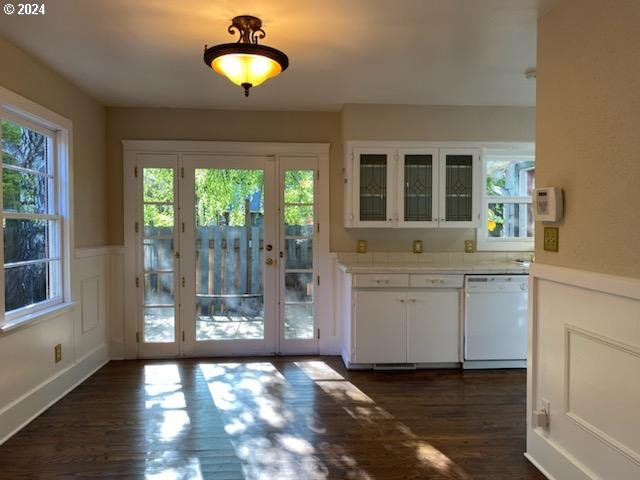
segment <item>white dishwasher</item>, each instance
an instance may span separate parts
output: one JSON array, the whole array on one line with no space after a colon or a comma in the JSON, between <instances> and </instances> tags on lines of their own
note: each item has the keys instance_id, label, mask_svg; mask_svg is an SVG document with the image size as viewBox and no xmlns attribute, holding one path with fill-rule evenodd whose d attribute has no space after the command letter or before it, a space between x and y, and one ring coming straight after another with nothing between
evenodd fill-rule
<instances>
[{"instance_id":1,"label":"white dishwasher","mask_svg":"<svg viewBox=\"0 0 640 480\"><path fill-rule=\"evenodd\" d=\"M528 305L528 275L467 275L465 279L464 363L463 368L526 368Z\"/></svg>"}]
</instances>

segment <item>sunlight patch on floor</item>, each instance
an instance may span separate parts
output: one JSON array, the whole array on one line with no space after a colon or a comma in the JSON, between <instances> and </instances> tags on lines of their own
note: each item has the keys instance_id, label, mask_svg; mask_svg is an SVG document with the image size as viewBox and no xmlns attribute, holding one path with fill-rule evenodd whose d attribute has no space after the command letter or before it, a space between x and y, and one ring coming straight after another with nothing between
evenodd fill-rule
<instances>
[{"instance_id":1,"label":"sunlight patch on floor","mask_svg":"<svg viewBox=\"0 0 640 480\"><path fill-rule=\"evenodd\" d=\"M158 450L158 446L165 443L178 441L188 435L191 425L190 418L186 409L186 400L183 392L182 381L179 370L176 364L156 364L144 366L144 404L146 409L157 413L146 427L149 448L145 460L145 480L203 480L199 459L195 456L186 459L176 452L171 450Z\"/></svg>"}]
</instances>

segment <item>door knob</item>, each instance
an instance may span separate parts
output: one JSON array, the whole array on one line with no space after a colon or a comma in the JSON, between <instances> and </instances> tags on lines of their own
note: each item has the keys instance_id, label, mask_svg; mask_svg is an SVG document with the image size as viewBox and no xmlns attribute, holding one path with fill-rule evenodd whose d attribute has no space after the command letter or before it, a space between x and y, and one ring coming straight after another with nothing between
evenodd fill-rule
<instances>
[{"instance_id":1,"label":"door knob","mask_svg":"<svg viewBox=\"0 0 640 480\"><path fill-rule=\"evenodd\" d=\"M271 265L275 262L274 261L272 258L268 258L265 260L265 264L270 265Z\"/></svg>"}]
</instances>

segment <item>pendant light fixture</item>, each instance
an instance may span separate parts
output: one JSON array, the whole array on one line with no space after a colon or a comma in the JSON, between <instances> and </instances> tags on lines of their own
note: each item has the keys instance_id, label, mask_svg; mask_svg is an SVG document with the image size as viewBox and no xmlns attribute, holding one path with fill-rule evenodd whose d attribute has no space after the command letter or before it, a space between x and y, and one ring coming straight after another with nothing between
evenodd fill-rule
<instances>
[{"instance_id":1,"label":"pendant light fixture","mask_svg":"<svg viewBox=\"0 0 640 480\"><path fill-rule=\"evenodd\" d=\"M266 35L263 29L261 20L255 16L244 15L232 18L232 23L228 28L228 32L232 35L237 32L241 36L236 43L228 43L209 47L205 44L204 57L204 62L216 72L226 77L232 82L244 88L245 96L249 97L249 89L259 85L268 79L276 76L286 69L289 63L288 58L283 52L268 46L258 44L258 39L263 39Z\"/></svg>"}]
</instances>

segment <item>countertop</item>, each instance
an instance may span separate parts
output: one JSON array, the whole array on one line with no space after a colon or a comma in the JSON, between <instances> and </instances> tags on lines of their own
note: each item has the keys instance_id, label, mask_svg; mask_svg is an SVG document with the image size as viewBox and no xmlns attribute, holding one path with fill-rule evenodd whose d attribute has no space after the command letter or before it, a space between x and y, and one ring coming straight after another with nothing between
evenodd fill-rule
<instances>
[{"instance_id":1,"label":"countertop","mask_svg":"<svg viewBox=\"0 0 640 480\"><path fill-rule=\"evenodd\" d=\"M394 262L366 263L361 263L342 261L338 261L338 266L344 271L351 274L371 274L412 273L435 274L528 274L529 267L528 263L522 264L511 261L500 262L458 263L398 263Z\"/></svg>"}]
</instances>

